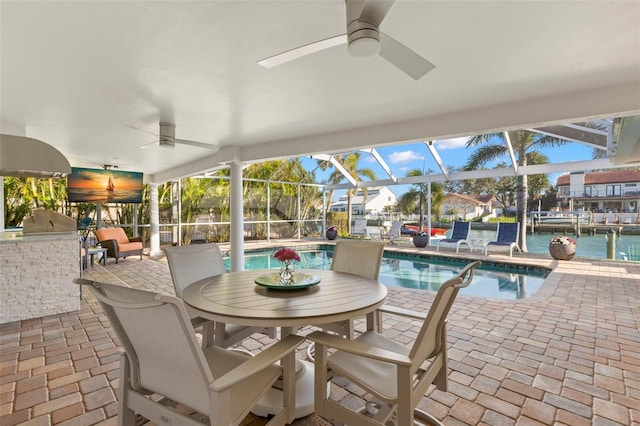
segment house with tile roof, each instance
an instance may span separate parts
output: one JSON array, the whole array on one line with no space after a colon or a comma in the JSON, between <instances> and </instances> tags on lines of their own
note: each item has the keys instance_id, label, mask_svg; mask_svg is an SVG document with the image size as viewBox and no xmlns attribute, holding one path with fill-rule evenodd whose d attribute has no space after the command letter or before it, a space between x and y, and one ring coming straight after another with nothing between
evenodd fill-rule
<instances>
[{"instance_id":1,"label":"house with tile roof","mask_svg":"<svg viewBox=\"0 0 640 426\"><path fill-rule=\"evenodd\" d=\"M561 176L557 179L557 200L559 208L575 210L583 210L598 213L616 213L625 214L638 213L638 206L640 199L640 170L612 170L599 172L576 172Z\"/></svg>"},{"instance_id":2,"label":"house with tile roof","mask_svg":"<svg viewBox=\"0 0 640 426\"><path fill-rule=\"evenodd\" d=\"M454 193L447 193L444 197L441 213L444 216L453 216L467 221L482 216L492 215L493 211L492 205L495 198L493 195L484 195L476 196Z\"/></svg>"}]
</instances>

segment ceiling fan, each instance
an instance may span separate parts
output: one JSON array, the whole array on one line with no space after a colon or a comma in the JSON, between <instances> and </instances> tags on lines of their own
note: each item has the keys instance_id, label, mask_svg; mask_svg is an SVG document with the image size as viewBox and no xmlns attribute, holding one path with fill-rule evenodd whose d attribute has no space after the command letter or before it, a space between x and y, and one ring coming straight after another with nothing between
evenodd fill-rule
<instances>
[{"instance_id":1,"label":"ceiling fan","mask_svg":"<svg viewBox=\"0 0 640 426\"><path fill-rule=\"evenodd\" d=\"M328 48L347 43L349 55L356 58L369 58L378 54L389 62L414 79L417 80L435 68L433 64L404 45L381 31L379 27L393 4L395 0L345 0L347 33L308 44L259 61L258 64L266 68L270 68Z\"/></svg>"},{"instance_id":2,"label":"ceiling fan","mask_svg":"<svg viewBox=\"0 0 640 426\"><path fill-rule=\"evenodd\" d=\"M156 145L165 148L173 148L176 144L192 146L216 151L219 149L218 145L211 144L194 141L175 138L175 124L166 122L159 122L160 131L158 137L160 139L140 147L144 149Z\"/></svg>"}]
</instances>

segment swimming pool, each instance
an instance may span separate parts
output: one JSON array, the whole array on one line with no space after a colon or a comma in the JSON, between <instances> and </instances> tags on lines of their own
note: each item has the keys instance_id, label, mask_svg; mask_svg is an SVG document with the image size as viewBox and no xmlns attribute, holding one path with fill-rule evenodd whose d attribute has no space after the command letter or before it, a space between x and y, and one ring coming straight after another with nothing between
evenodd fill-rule
<instances>
[{"instance_id":1,"label":"swimming pool","mask_svg":"<svg viewBox=\"0 0 640 426\"><path fill-rule=\"evenodd\" d=\"M385 251L380 270L379 281L388 287L397 287L437 291L444 282L457 274L467 263L463 261L433 256L427 254L399 253ZM472 283L467 287L461 290L459 294L481 297L507 299L522 299L535 294L548 274L549 270L537 267L521 267L483 261L482 265L476 269ZM296 268L305 269L329 269L333 252L333 245L320 245L296 248L301 258ZM280 263L273 258L273 254L279 247L250 251L245 252L245 269L280 269ZM225 263L228 269L230 265L229 258L225 256Z\"/></svg>"}]
</instances>

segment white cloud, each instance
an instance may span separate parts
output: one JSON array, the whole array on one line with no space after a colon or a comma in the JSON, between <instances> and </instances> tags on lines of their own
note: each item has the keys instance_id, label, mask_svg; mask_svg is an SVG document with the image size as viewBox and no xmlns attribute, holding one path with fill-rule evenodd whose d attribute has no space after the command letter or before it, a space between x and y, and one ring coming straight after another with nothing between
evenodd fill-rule
<instances>
[{"instance_id":1,"label":"white cloud","mask_svg":"<svg viewBox=\"0 0 640 426\"><path fill-rule=\"evenodd\" d=\"M456 149L465 147L467 142L469 138L467 137L458 137L460 138L455 138L439 140L434 141L435 147L439 150Z\"/></svg>"},{"instance_id":2,"label":"white cloud","mask_svg":"<svg viewBox=\"0 0 640 426\"><path fill-rule=\"evenodd\" d=\"M390 163L394 164L405 163L420 160L420 161L424 160L424 155L420 153L414 151L408 150L409 151L395 152L391 153L388 157Z\"/></svg>"}]
</instances>

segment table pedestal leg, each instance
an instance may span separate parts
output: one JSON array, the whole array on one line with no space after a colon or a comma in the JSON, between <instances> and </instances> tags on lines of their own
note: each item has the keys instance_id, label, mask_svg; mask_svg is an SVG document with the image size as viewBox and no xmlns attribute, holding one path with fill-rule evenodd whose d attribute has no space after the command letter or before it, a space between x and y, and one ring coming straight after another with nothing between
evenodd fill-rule
<instances>
[{"instance_id":1,"label":"table pedestal leg","mask_svg":"<svg viewBox=\"0 0 640 426\"><path fill-rule=\"evenodd\" d=\"M303 360L296 360L296 381L295 385L296 393L296 405L294 415L295 419L307 416L314 412L314 364ZM282 408L282 390L272 387L256 405L252 410L252 413L263 418L276 413Z\"/></svg>"}]
</instances>

